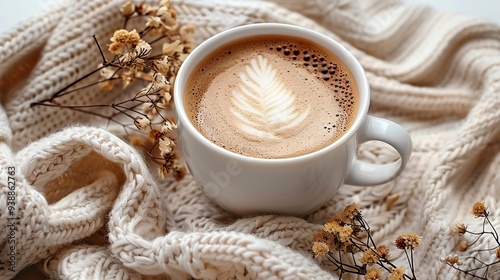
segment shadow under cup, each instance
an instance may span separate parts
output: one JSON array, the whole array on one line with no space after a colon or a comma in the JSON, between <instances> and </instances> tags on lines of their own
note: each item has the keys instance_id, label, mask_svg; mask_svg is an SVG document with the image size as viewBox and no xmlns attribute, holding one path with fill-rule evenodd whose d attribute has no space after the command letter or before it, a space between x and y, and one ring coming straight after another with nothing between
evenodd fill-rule
<instances>
[{"instance_id":1,"label":"shadow under cup","mask_svg":"<svg viewBox=\"0 0 500 280\"><path fill-rule=\"evenodd\" d=\"M330 38L321 34L304 28L285 24L263 24L241 26L221 33L205 41L188 56L179 70L174 87L174 98L178 124L180 144L188 167L192 175L205 194L226 210L239 214L271 213L301 215L314 211L333 197L338 189L349 175L351 168L356 165L356 150L359 144L356 134L366 123L369 104L369 86L362 66L344 47ZM300 156L290 158L270 159L250 157L231 152L215 144L201 134L191 122L186 112L184 97L187 83L192 72L209 54L230 42L260 35L282 35L302 38L323 47L339 59L350 71L358 90L357 113L349 128L339 139L322 149ZM396 166L387 169L402 169L404 164L397 162Z\"/></svg>"}]
</instances>

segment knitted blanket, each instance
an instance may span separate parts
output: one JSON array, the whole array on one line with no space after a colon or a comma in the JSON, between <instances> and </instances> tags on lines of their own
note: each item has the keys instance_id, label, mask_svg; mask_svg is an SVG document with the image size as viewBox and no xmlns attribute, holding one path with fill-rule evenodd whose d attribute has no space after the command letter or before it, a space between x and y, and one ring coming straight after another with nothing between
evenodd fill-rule
<instances>
[{"instance_id":1,"label":"knitted blanket","mask_svg":"<svg viewBox=\"0 0 500 280\"><path fill-rule=\"evenodd\" d=\"M38 269L52 278L63 279L269 279L338 279L329 260L313 258L310 252L314 232L321 229L323 223L352 202L357 202L371 227L374 241L392 248L397 234L412 231L424 237L415 255L415 273L422 279L454 279L458 272L439 260L454 251L459 239L450 233L450 224L457 220L464 220L470 230L481 231L482 221L467 214L475 200L484 200L495 225L500 218L499 188L500 144L499 140L500 106L500 27L482 21L418 6L406 6L395 0L315 0L224 1L185 0L173 1L179 21L196 25L197 43L221 31L240 25L259 22L279 22L299 25L318 31L339 41L357 57L365 69L372 89L371 114L397 121L409 131L414 141L414 150L408 166L400 177L385 185L370 187L342 186L336 196L319 210L304 217L266 215L238 217L224 211L204 196L189 174L181 181L157 179L154 169L137 150L128 144L119 131L101 119L67 110L39 107L30 108L30 103L45 98L96 67L100 60L91 35L108 40L124 20L116 15L124 0L91 0L87 1L66 1L17 26L0 38L0 279L8 279L23 273L23 269ZM398 155L387 145L373 142L363 145L359 152L364 160L379 163L392 162ZM462 268L469 269L496 258L494 253L477 251L495 245L491 239L481 239L468 248L475 258L462 259ZM96 88L88 88L78 94L81 104L112 102L121 92L96 93ZM392 258L397 265L405 265L404 253L392 249Z\"/></svg>"}]
</instances>

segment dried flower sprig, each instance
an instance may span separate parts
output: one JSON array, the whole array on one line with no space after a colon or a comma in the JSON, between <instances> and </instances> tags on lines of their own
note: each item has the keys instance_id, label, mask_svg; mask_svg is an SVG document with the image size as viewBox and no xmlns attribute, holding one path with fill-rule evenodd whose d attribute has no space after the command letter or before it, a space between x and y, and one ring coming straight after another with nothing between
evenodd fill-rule
<instances>
[{"instance_id":1,"label":"dried flower sprig","mask_svg":"<svg viewBox=\"0 0 500 280\"><path fill-rule=\"evenodd\" d=\"M170 0L161 0L157 6L143 4L137 5L131 2L124 3L120 9L120 13L124 20L123 28L115 31L108 46L108 51L113 55L113 59L107 59L95 35L92 36L102 60L95 69L84 75L56 92L49 98L32 103L31 106L43 106L68 109L104 118L111 122L121 125L129 136L132 144L142 147L149 147L148 153L153 161L159 164L159 174L163 179L172 171L175 179L181 179L186 172L185 166L179 164L175 150L175 132L176 126L173 120L168 117L172 107L172 88L178 71L182 63L194 47L193 41L194 25L180 25L177 20L176 11L172 8ZM116 87L117 82L121 82L123 90L135 82L145 86L130 97L120 101L109 104L89 104L81 105L69 104L68 98L63 97L79 93L82 89L97 86L104 91L108 91ZM145 18L142 31L128 30L127 25L133 18ZM162 43L161 52L157 54L152 54L156 43ZM86 80L94 76L99 76L97 81L81 85ZM113 113L102 113L102 108L111 108ZM136 137L139 130L145 137ZM130 122L121 121L124 115ZM134 130L135 134L130 135L128 130Z\"/></svg>"},{"instance_id":2,"label":"dried flower sprig","mask_svg":"<svg viewBox=\"0 0 500 280\"><path fill-rule=\"evenodd\" d=\"M388 247L384 245L377 246L372 237L370 227L363 217L358 204L352 203L345 208L342 212L334 217L323 225L323 229L315 234L312 247L312 251L315 257L325 256L334 266L334 270L339 272L340 278L345 274L349 273L360 275L364 275L366 279L380 279L384 271L389 274L389 279L393 280L402 279L417 279L415 275L414 258L414 250L418 248L423 238L414 233L406 233L397 237L395 243L396 247L404 251L408 261L411 275L405 274L405 267L397 267L390 261L390 252Z\"/></svg>"},{"instance_id":3,"label":"dried flower sprig","mask_svg":"<svg viewBox=\"0 0 500 280\"><path fill-rule=\"evenodd\" d=\"M462 273L473 278L482 279L489 279L491 271L494 275L500 273L500 241L498 232L491 221L487 205L482 201L476 201L472 207L470 212L477 218L483 218L481 231L477 232L468 229L468 227L462 222L455 223L451 227L451 232L459 236L461 239L458 244L458 251L465 252L471 247L481 240L487 238L492 238L496 245L490 248L479 249L472 253L475 255L479 252L488 252L495 257L495 260L490 262L485 262L477 258L476 256L469 257L465 257L465 259L472 259L474 262L480 264L475 267L467 269L460 267L463 263L457 254L450 254L442 258L441 261ZM469 238L472 237L472 241L462 240L465 238Z\"/></svg>"}]
</instances>

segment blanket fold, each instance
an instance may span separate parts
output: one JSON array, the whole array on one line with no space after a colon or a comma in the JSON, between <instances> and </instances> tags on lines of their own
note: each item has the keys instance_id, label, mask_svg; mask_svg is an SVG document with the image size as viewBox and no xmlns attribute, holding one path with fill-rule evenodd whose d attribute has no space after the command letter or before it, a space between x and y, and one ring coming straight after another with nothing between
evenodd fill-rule
<instances>
[{"instance_id":1,"label":"blanket fold","mask_svg":"<svg viewBox=\"0 0 500 280\"><path fill-rule=\"evenodd\" d=\"M458 238L450 232L450 224L461 219L473 230L480 231L482 223L467 213L476 200L485 200L493 220L500 220L499 186L500 148L500 30L498 26L475 19L433 10L427 7L403 5L397 0L370 1L321 0L317 1L285 0L256 1L190 0L173 1L180 22L196 25L196 43L232 27L257 22L277 22L300 25L330 36L344 45L357 57L367 72L372 92L370 114L391 119L401 124L410 132L414 142L414 152L403 174L388 184L371 187L342 186L336 196L319 210L304 217L271 216L237 217L221 209L203 195L189 174L178 183L171 177L161 181L152 171L155 167L119 133L104 120L69 110L29 106L33 102L47 98L82 75L96 68L102 60L92 38L93 33L104 44L123 23L118 11L125 0L64 1L23 23L0 37L0 226L6 229L14 217L17 221L15 233L16 252L14 269L9 269L9 232L1 230L0 239L0 279L13 278L26 268L38 269L51 278L115 279L338 279L334 266L326 259L314 259L310 252L314 232L321 229L323 223L353 201L357 203L371 227L377 244L390 246L395 264L406 265L405 255L394 247L394 238L400 233L412 231L423 237L423 245L415 252L416 274L427 279L453 279L458 272L439 260L451 253L457 253ZM387 163L397 159L397 153L385 144L374 142L362 146L358 156L369 162ZM109 103L130 92L117 89L104 94L93 87L80 91L75 104ZM470 269L494 259L494 254L478 253L475 259L464 259L461 268ZM495 247L490 239L481 239L468 249L477 250ZM8 175L15 179L15 192L8 188ZM15 210L10 212L6 201L14 197ZM388 196L398 198L387 207Z\"/></svg>"}]
</instances>

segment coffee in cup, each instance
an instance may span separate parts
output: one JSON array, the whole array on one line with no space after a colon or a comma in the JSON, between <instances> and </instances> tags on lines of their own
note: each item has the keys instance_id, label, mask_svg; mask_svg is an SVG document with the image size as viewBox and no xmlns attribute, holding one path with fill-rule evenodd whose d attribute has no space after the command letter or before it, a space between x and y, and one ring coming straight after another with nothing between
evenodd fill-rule
<instances>
[{"instance_id":1,"label":"coffee in cup","mask_svg":"<svg viewBox=\"0 0 500 280\"><path fill-rule=\"evenodd\" d=\"M321 149L333 143L348 130L356 116L359 94L350 70L335 55L319 45L306 39L282 35L277 36L261 35L233 41L221 46L209 54L205 58L192 72L186 84L184 104L189 118L199 132L215 144L235 153L251 157L271 159L301 156Z\"/></svg>"}]
</instances>

